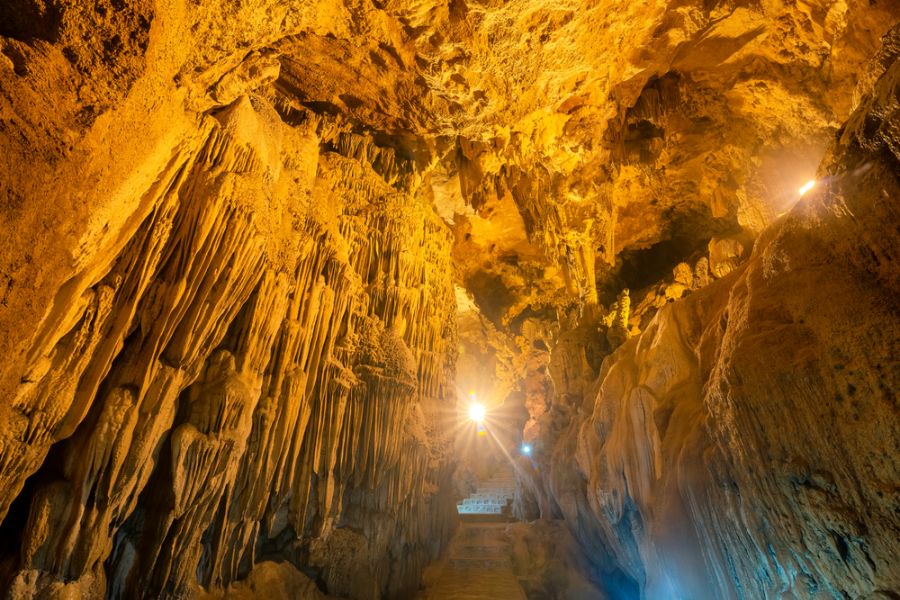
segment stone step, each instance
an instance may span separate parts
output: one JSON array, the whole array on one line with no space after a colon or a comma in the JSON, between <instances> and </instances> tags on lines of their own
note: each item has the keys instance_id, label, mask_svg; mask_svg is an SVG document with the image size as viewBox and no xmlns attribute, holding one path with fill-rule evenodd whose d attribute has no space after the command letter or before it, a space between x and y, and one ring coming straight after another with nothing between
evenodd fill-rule
<instances>
[{"instance_id":1,"label":"stone step","mask_svg":"<svg viewBox=\"0 0 900 600\"><path fill-rule=\"evenodd\" d=\"M467 544L476 539L483 539L491 541L501 540L505 542L509 539L506 530L506 526L497 524L474 524L463 527L461 535L455 539Z\"/></svg>"},{"instance_id":2,"label":"stone step","mask_svg":"<svg viewBox=\"0 0 900 600\"><path fill-rule=\"evenodd\" d=\"M488 498L476 498L470 497L463 500L461 504L466 506L473 505L491 505L495 504L500 505L504 505L511 499L503 497L496 498L492 497Z\"/></svg>"},{"instance_id":3,"label":"stone step","mask_svg":"<svg viewBox=\"0 0 900 600\"><path fill-rule=\"evenodd\" d=\"M504 544L490 545L475 545L455 546L451 549L449 554L451 558L508 558L510 550L509 543Z\"/></svg>"},{"instance_id":4,"label":"stone step","mask_svg":"<svg viewBox=\"0 0 900 600\"><path fill-rule=\"evenodd\" d=\"M452 568L459 569L510 569L512 565L510 558L449 558L448 563Z\"/></svg>"},{"instance_id":5,"label":"stone step","mask_svg":"<svg viewBox=\"0 0 900 600\"><path fill-rule=\"evenodd\" d=\"M493 570L477 569L453 569L448 566L444 571L441 577L437 580L419 596L419 600L526 600L526 596L520 584L510 569Z\"/></svg>"},{"instance_id":6,"label":"stone step","mask_svg":"<svg viewBox=\"0 0 900 600\"><path fill-rule=\"evenodd\" d=\"M468 524L506 524L517 520L507 512L505 513L502 512L498 514L460 513L459 516L461 522Z\"/></svg>"},{"instance_id":7,"label":"stone step","mask_svg":"<svg viewBox=\"0 0 900 600\"><path fill-rule=\"evenodd\" d=\"M466 514L502 514L504 507L499 505L458 505L457 507L459 515Z\"/></svg>"}]
</instances>

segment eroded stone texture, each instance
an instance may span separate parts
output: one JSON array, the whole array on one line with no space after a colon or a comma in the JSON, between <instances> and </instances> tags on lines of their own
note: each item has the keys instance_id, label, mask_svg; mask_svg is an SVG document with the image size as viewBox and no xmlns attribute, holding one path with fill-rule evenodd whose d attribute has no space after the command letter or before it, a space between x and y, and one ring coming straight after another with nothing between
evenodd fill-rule
<instances>
[{"instance_id":1,"label":"eroded stone texture","mask_svg":"<svg viewBox=\"0 0 900 600\"><path fill-rule=\"evenodd\" d=\"M870 64L900 12L894 2L662 2L318 1L8 0L0 10L0 578L12 597L188 597L205 592L241 595L251 586L283 578L311 591L300 570L333 593L355 598L408 596L453 529L451 426L458 387L487 389L535 450L535 463L522 461L519 514L562 517L595 559L591 574L617 594L671 594L670 586L725 595L860 595L896 589L896 406L896 347L896 32ZM782 217L847 117L828 167L833 178ZM488 385L453 380L457 353L462 377L495 379Z\"/></svg>"},{"instance_id":2,"label":"eroded stone texture","mask_svg":"<svg viewBox=\"0 0 900 600\"><path fill-rule=\"evenodd\" d=\"M117 256L38 339L51 350L31 365L4 416L2 463L4 514L19 493L6 535L22 542L20 551L7 557L6 578L12 597L58 596L64 584L82 595L111 597L189 596L198 585L217 590L246 575L257 561L271 554L320 569L331 590L361 598L397 595L416 586L420 570L450 535L453 498L437 494L450 477L438 408L452 390L453 298L448 235L428 203L394 178L393 152L377 147L370 137L343 131L329 120L271 97L244 96L200 121L200 142L178 150L144 198L148 209Z\"/></svg>"},{"instance_id":3,"label":"eroded stone texture","mask_svg":"<svg viewBox=\"0 0 900 600\"><path fill-rule=\"evenodd\" d=\"M900 154L897 150L900 79L897 29L882 50L886 72L841 133L820 174L822 186L761 236L748 262L729 276L660 311L640 336L627 342L604 362L596 397L589 397L553 450L549 493L614 589L653 598L842 597L889 598L900 585L896 540L900 534L898 480L897 352L900 329L896 259Z\"/></svg>"}]
</instances>

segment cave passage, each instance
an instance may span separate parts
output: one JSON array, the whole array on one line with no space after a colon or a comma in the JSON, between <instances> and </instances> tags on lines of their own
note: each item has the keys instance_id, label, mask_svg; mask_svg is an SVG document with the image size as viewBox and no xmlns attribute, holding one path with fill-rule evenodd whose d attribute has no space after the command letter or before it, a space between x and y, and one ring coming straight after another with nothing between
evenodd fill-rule
<instances>
[{"instance_id":1,"label":"cave passage","mask_svg":"<svg viewBox=\"0 0 900 600\"><path fill-rule=\"evenodd\" d=\"M896 600L900 593L900 10L898 2L691 0L243 0L3 0L0 14L0 600L326 600L763 600Z\"/></svg>"}]
</instances>

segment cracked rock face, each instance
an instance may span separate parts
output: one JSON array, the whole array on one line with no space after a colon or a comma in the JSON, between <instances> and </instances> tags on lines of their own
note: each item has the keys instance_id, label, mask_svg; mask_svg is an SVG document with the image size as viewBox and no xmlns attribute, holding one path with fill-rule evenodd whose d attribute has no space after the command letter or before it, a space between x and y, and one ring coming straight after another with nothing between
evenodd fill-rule
<instances>
[{"instance_id":1,"label":"cracked rock face","mask_svg":"<svg viewBox=\"0 0 900 600\"><path fill-rule=\"evenodd\" d=\"M335 1L9 0L0 7L0 431L0 589L10 598L246 597L250 594L400 598L414 595L424 565L436 558L454 530L458 465L477 458L454 451L458 390L478 389L507 421L511 447L527 440L535 455L520 462L517 514L565 520L516 535L534 540L568 527L584 554L559 563L615 597L892 597L900 587L898 568L898 305L898 29L900 6L892 2L760 2ZM799 203L796 189L813 177L821 182ZM564 589L536 579L525 587L534 590Z\"/></svg>"}]
</instances>

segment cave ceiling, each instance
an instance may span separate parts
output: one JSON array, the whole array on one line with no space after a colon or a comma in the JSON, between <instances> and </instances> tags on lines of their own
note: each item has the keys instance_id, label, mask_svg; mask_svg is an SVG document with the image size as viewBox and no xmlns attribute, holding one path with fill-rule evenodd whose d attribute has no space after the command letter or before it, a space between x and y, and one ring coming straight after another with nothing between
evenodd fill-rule
<instances>
[{"instance_id":1,"label":"cave ceiling","mask_svg":"<svg viewBox=\"0 0 900 600\"><path fill-rule=\"evenodd\" d=\"M896 584L896 510L896 453L866 443L854 424L869 409L886 449L896 417L896 365L875 355L897 355L896 266L897 81L900 5L894 0L254 0L5 0L0 7L0 380L0 582L16 597L190 597L273 576L349 598L408 597L454 532L460 470L479 455L455 455L453 423L470 390L506 416L509 448L532 443L536 468L519 477L518 514L561 519L610 586L653 595L674 580L692 589L775 591L827 589L849 597ZM779 456L782 479L757 477L766 456ZM799 409L766 412L768 395ZM830 438L854 450L846 469ZM817 179L808 207L798 189ZM682 563L674 536L690 540ZM784 440L809 434L800 450Z\"/></svg>"},{"instance_id":2,"label":"cave ceiling","mask_svg":"<svg viewBox=\"0 0 900 600\"><path fill-rule=\"evenodd\" d=\"M661 244L666 270L689 257L715 237L738 237L746 243L796 200L796 189L813 176L829 139L852 107L859 71L893 17L888 8L854 5L734 2L712 3L486 3L363 3L345 6L353 18L332 23L317 13L320 29L286 37L250 52L232 73L269 73L275 81L259 90L292 107L303 107L396 152L387 180L429 197L453 231L457 278L496 325L506 325L524 312L573 302L610 303L629 278L621 278L622 259Z\"/></svg>"},{"instance_id":3,"label":"cave ceiling","mask_svg":"<svg viewBox=\"0 0 900 600\"><path fill-rule=\"evenodd\" d=\"M102 115L145 69L162 78L171 76L188 107L212 112L249 92L270 98L286 121L312 119L339 152L354 152L352 136L365 136L389 153L375 165L389 183L431 198L454 232L457 278L497 324L506 324L524 311L574 301L609 304L628 280L617 279L624 258L670 241L666 267L671 268L715 237L739 236L748 241L796 199L796 189L812 176L832 133L847 116L857 94L858 74L895 16L889 4L761 2L452 2L258 2L225 7L225 15L201 2L182 15L141 2L119 11L48 10L19 37L60 43L27 45L13 36L3 41L6 60L24 70L46 68L57 80L20 91L13 80L8 91L33 96L33 113L12 115L25 126L39 127L50 84L72 89L72 102L54 104L60 132L50 148L29 150L61 155L74 150L67 139ZM153 19L172 21L168 39L150 45ZM148 51L165 52L165 62L148 55ZM115 44L103 39L115 29ZM97 30L86 34L84 20Z\"/></svg>"}]
</instances>

